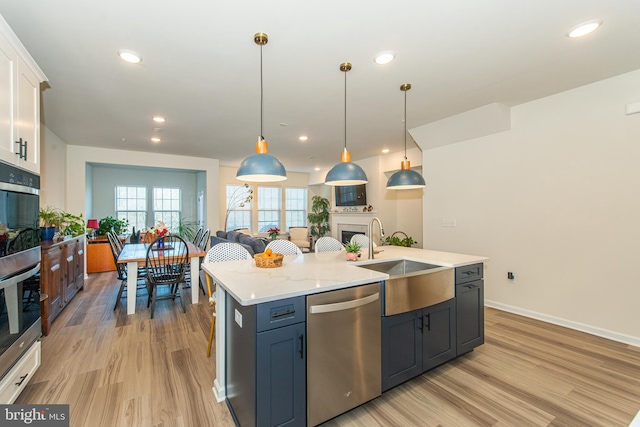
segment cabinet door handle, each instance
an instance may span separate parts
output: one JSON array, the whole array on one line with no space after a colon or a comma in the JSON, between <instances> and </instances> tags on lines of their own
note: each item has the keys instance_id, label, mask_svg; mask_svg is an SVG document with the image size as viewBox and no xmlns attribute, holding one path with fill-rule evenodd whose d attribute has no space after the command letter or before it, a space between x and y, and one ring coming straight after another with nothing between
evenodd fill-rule
<instances>
[{"instance_id":1,"label":"cabinet door handle","mask_svg":"<svg viewBox=\"0 0 640 427\"><path fill-rule=\"evenodd\" d=\"M24 150L22 159L27 160L27 155L28 143L25 139L24 144Z\"/></svg>"},{"instance_id":2,"label":"cabinet door handle","mask_svg":"<svg viewBox=\"0 0 640 427\"><path fill-rule=\"evenodd\" d=\"M300 354L300 358L303 359L304 359L304 336L303 334L299 336L300 344L300 351L299 349Z\"/></svg>"},{"instance_id":3,"label":"cabinet door handle","mask_svg":"<svg viewBox=\"0 0 640 427\"><path fill-rule=\"evenodd\" d=\"M271 316L273 319L289 315L293 315L295 312L295 310L287 310L287 311L279 313L276 313Z\"/></svg>"},{"instance_id":4,"label":"cabinet door handle","mask_svg":"<svg viewBox=\"0 0 640 427\"><path fill-rule=\"evenodd\" d=\"M469 290L473 290L479 288L479 285L466 285L466 286Z\"/></svg>"},{"instance_id":5,"label":"cabinet door handle","mask_svg":"<svg viewBox=\"0 0 640 427\"><path fill-rule=\"evenodd\" d=\"M24 382L28 375L28 373L20 377L20 381L14 384L17 386L21 386L23 382Z\"/></svg>"},{"instance_id":6,"label":"cabinet door handle","mask_svg":"<svg viewBox=\"0 0 640 427\"><path fill-rule=\"evenodd\" d=\"M423 326L424 318L423 316L419 316L419 320L418 327L421 333L423 333Z\"/></svg>"},{"instance_id":7,"label":"cabinet door handle","mask_svg":"<svg viewBox=\"0 0 640 427\"><path fill-rule=\"evenodd\" d=\"M427 320L427 325L426 323L427 331L430 331L430 314L429 312L426 316Z\"/></svg>"}]
</instances>

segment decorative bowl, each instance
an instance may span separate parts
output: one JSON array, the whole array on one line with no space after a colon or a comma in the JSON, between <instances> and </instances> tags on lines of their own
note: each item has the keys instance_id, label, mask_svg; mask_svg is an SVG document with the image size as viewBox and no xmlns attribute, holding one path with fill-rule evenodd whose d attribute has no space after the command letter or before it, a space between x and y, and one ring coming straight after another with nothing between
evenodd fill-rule
<instances>
[{"instance_id":1,"label":"decorative bowl","mask_svg":"<svg viewBox=\"0 0 640 427\"><path fill-rule=\"evenodd\" d=\"M262 253L258 253L260 254L255 254L254 259L257 267L262 268L272 268L281 267L283 262L284 254L274 253L267 257L264 257Z\"/></svg>"}]
</instances>

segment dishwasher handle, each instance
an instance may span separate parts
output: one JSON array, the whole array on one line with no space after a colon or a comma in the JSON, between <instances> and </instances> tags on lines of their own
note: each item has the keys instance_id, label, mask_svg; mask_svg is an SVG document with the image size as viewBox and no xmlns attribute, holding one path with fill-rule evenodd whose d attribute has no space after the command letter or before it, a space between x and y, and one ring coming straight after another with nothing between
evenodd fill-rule
<instances>
[{"instance_id":1,"label":"dishwasher handle","mask_svg":"<svg viewBox=\"0 0 640 427\"><path fill-rule=\"evenodd\" d=\"M375 301L379 299L379 292L365 297L358 299L337 303L318 305L314 305L309 307L309 314L316 314L334 312L346 310L355 308L363 306Z\"/></svg>"}]
</instances>

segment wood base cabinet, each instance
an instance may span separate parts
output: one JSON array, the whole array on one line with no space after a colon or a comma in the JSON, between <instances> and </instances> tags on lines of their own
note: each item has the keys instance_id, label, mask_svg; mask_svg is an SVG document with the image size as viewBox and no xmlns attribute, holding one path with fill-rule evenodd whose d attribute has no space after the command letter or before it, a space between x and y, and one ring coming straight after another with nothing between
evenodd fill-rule
<instances>
[{"instance_id":1,"label":"wood base cabinet","mask_svg":"<svg viewBox=\"0 0 640 427\"><path fill-rule=\"evenodd\" d=\"M47 294L49 298L44 303L41 314L42 320L42 335L47 335L53 321L79 290L84 288L84 258L85 236L79 236L72 239L60 242L45 241L41 242L42 259L41 264L41 293Z\"/></svg>"}]
</instances>

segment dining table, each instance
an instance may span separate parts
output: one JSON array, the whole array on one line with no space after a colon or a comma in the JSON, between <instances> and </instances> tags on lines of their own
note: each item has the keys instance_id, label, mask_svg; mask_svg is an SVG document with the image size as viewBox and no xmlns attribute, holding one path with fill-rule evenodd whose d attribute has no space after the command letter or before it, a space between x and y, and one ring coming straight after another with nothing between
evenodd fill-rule
<instances>
[{"instance_id":1,"label":"dining table","mask_svg":"<svg viewBox=\"0 0 640 427\"><path fill-rule=\"evenodd\" d=\"M139 266L145 266L149 243L125 244L116 262L127 264L127 272L137 272ZM190 242L186 242L190 260L191 288L192 303L195 304L199 302L199 279L200 257L206 256L206 252L196 245ZM135 314L136 300L137 274L127 274L127 315ZM173 249L167 249L163 251L153 251L151 252L155 257L160 252L169 252Z\"/></svg>"}]
</instances>

